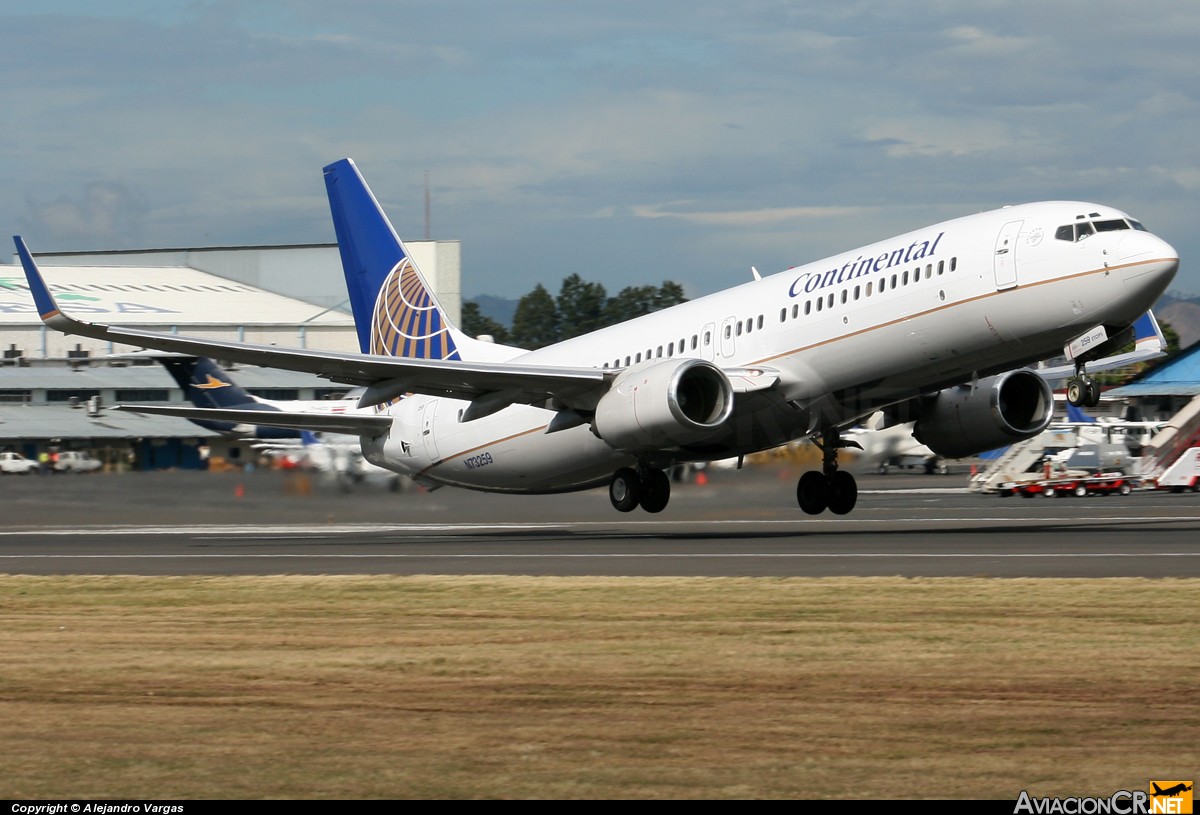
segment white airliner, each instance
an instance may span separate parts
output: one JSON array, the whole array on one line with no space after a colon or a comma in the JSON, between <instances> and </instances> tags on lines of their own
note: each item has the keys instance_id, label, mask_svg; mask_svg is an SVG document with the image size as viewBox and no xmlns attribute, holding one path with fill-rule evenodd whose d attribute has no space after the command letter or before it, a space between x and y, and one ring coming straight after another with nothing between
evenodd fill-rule
<instances>
[{"instance_id":1,"label":"white airliner","mask_svg":"<svg viewBox=\"0 0 1200 815\"><path fill-rule=\"evenodd\" d=\"M326 185L363 354L343 354L195 338L80 321L60 311L21 238L14 239L39 312L49 327L126 346L145 347L314 373L334 381L366 388L357 414L262 413L137 406L138 411L355 433L367 460L425 483L511 493L550 493L608 486L613 507L661 512L669 502L670 482L663 469L677 463L731 458L810 436L823 452L823 467L799 478L796 501L808 514L851 512L858 498L855 478L836 464L843 430L882 409L896 422L914 421L917 438L939 455L957 459L1039 434L1052 420L1053 397L1045 378L1024 366L1071 351L1080 401L1096 400L1098 392L1085 370L1132 338L1131 326L1164 292L1178 268L1177 251L1124 212L1083 201L1030 203L959 218L855 249L534 351L472 340L449 322L353 163L345 158L325 168Z\"/></svg>"}]
</instances>

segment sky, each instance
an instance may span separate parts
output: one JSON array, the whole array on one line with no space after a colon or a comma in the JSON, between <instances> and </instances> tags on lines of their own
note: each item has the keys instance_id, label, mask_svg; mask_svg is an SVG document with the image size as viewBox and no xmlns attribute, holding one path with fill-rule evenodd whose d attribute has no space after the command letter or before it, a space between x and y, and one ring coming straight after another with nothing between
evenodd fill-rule
<instances>
[{"instance_id":1,"label":"sky","mask_svg":"<svg viewBox=\"0 0 1200 815\"><path fill-rule=\"evenodd\" d=\"M36 252L323 243L335 241L320 168L344 156L353 158L403 239L461 240L463 296L521 297L539 283L555 293L570 273L603 285L611 296L626 286L678 281L692 298L776 272L948 218L1033 200L1080 199L1124 209L1175 246L1183 258L1172 291L1200 296L1200 3L1112 0L738 1L345 0L127 0L0 0L0 190L0 219Z\"/></svg>"}]
</instances>

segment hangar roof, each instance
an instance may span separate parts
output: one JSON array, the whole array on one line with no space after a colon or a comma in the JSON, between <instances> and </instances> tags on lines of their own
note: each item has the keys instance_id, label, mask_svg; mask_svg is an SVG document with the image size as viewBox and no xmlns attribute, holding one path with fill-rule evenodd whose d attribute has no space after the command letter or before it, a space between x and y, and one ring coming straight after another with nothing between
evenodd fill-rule
<instances>
[{"instance_id":1,"label":"hangar roof","mask_svg":"<svg viewBox=\"0 0 1200 815\"><path fill-rule=\"evenodd\" d=\"M297 325L347 327L354 325L350 313L321 307L184 266L150 267L57 266L45 270L49 287L65 312L81 319L125 325L245 325L250 326ZM39 319L20 267L0 267L0 325L27 325Z\"/></svg>"},{"instance_id":2,"label":"hangar roof","mask_svg":"<svg viewBox=\"0 0 1200 815\"><path fill-rule=\"evenodd\" d=\"M91 416L86 409L66 406L46 406L0 405L0 446L19 442L58 439L75 441L93 439L105 441L129 440L145 438L186 438L209 439L220 435L180 418L102 410L98 416Z\"/></svg>"},{"instance_id":3,"label":"hangar roof","mask_svg":"<svg viewBox=\"0 0 1200 815\"><path fill-rule=\"evenodd\" d=\"M1138 377L1126 385L1106 391L1106 395L1126 397L1131 396L1183 396L1200 394L1200 343L1195 343L1179 354Z\"/></svg>"}]
</instances>

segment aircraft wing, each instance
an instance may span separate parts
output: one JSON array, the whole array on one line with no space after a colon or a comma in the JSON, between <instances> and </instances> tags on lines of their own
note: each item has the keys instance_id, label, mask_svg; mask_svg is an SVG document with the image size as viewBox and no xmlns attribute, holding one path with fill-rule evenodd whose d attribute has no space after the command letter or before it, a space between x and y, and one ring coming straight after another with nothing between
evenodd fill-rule
<instances>
[{"instance_id":1,"label":"aircraft wing","mask_svg":"<svg viewBox=\"0 0 1200 815\"><path fill-rule=\"evenodd\" d=\"M1167 343L1158 322L1151 311L1148 311L1134 323L1134 347L1132 351L1107 356L1086 362L1087 372L1095 372L1123 367L1164 356ZM1045 379L1053 381L1067 378L1076 375L1075 362L1068 362L1068 364L1035 368L1033 370Z\"/></svg>"},{"instance_id":2,"label":"aircraft wing","mask_svg":"<svg viewBox=\"0 0 1200 815\"><path fill-rule=\"evenodd\" d=\"M136 413L171 416L180 418L250 424L367 436L381 435L391 427L392 418L381 414L333 414L321 413L202 408L190 406L118 405L113 409Z\"/></svg>"},{"instance_id":3,"label":"aircraft wing","mask_svg":"<svg viewBox=\"0 0 1200 815\"><path fill-rule=\"evenodd\" d=\"M378 404L409 392L469 399L503 393L503 404L536 404L553 396L566 401L586 394L595 399L605 391L613 370L489 362L466 362L454 360L431 360L298 349L153 332L79 320L61 312L21 236L13 237L38 312L45 325L64 333L90 337L115 343L198 356L212 357L248 364L312 373L335 382L368 387L359 403L360 407ZM231 421L252 421L242 413Z\"/></svg>"}]
</instances>

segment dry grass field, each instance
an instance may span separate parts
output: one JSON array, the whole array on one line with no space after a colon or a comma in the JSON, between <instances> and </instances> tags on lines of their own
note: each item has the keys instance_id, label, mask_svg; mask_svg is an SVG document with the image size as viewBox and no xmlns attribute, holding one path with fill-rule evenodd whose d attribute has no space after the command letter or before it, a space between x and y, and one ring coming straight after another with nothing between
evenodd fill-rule
<instances>
[{"instance_id":1,"label":"dry grass field","mask_svg":"<svg viewBox=\"0 0 1200 815\"><path fill-rule=\"evenodd\" d=\"M1150 778L1193 778L1199 765L1195 734L1200 723L1200 581L1099 580L302 577L143 578L3 576L0 584L0 798L280 799L1016 799L1018 792L1065 797L1146 788Z\"/></svg>"}]
</instances>

